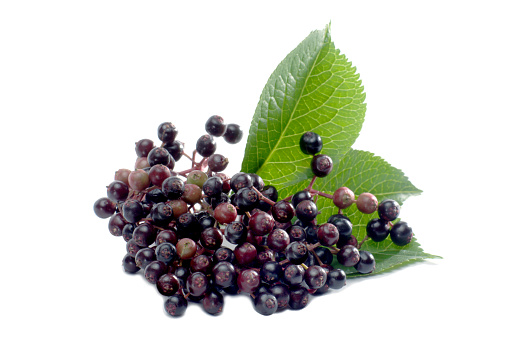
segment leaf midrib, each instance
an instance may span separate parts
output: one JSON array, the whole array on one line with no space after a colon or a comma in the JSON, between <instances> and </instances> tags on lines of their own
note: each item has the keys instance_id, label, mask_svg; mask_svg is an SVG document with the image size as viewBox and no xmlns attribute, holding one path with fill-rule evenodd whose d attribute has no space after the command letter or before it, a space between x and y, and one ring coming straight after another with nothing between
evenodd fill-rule
<instances>
[{"instance_id":1,"label":"leaf midrib","mask_svg":"<svg viewBox=\"0 0 508 338\"><path fill-rule=\"evenodd\" d=\"M265 164L269 161L285 134L287 129L291 122L294 114L296 110L303 95L300 95L295 105L291 112L289 120L281 134L277 142L270 152L268 156L263 163L258 169L257 172L261 172ZM306 77L304 83L302 87L302 93L306 85L308 80L311 74L322 51L323 47L325 43L326 33L323 40L323 41L315 59L312 64ZM284 95L284 100L282 104L283 108L286 101L287 95ZM287 94L287 82L286 87L285 93Z\"/></svg>"}]
</instances>

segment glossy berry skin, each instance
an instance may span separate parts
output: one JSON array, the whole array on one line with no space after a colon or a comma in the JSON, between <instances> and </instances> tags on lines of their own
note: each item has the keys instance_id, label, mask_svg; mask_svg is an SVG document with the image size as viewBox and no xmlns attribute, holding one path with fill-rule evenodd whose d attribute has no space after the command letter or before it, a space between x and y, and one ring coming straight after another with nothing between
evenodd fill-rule
<instances>
[{"instance_id":1,"label":"glossy berry skin","mask_svg":"<svg viewBox=\"0 0 508 338\"><path fill-rule=\"evenodd\" d=\"M210 156L208 160L208 165L211 171L218 173L226 169L229 163L229 160L224 155L218 154L215 153Z\"/></svg>"},{"instance_id":2,"label":"glossy berry skin","mask_svg":"<svg viewBox=\"0 0 508 338\"><path fill-rule=\"evenodd\" d=\"M269 287L268 292L274 296L276 297L278 310L282 310L287 308L288 307L289 297L289 288L285 284L281 284L277 283Z\"/></svg>"},{"instance_id":3,"label":"glossy berry skin","mask_svg":"<svg viewBox=\"0 0 508 338\"><path fill-rule=\"evenodd\" d=\"M207 255L203 254L202 254L192 258L190 262L190 270L193 272L201 272L207 275L212 272L213 264L211 257Z\"/></svg>"},{"instance_id":4,"label":"glossy berry skin","mask_svg":"<svg viewBox=\"0 0 508 338\"><path fill-rule=\"evenodd\" d=\"M275 296L269 293L262 292L257 295L254 300L254 307L256 311L257 312L261 314L266 316L274 314L277 310L278 308L278 304L277 300Z\"/></svg>"},{"instance_id":5,"label":"glossy berry skin","mask_svg":"<svg viewBox=\"0 0 508 338\"><path fill-rule=\"evenodd\" d=\"M318 265L314 265L309 267L306 271L305 269L304 279L307 285L312 289L318 289L325 285L325 284L327 280L327 274L325 270L325 269Z\"/></svg>"},{"instance_id":6,"label":"glossy berry skin","mask_svg":"<svg viewBox=\"0 0 508 338\"><path fill-rule=\"evenodd\" d=\"M171 273L162 274L156 282L156 286L159 293L165 296L169 296L173 295L179 290L180 286L180 282L178 278L178 277Z\"/></svg>"},{"instance_id":7,"label":"glossy berry skin","mask_svg":"<svg viewBox=\"0 0 508 338\"><path fill-rule=\"evenodd\" d=\"M224 123L224 119L220 116L216 115L212 115L206 122L205 125L205 129L208 134L215 137L220 137L224 135L226 131L226 124Z\"/></svg>"},{"instance_id":8,"label":"glossy berry skin","mask_svg":"<svg viewBox=\"0 0 508 338\"><path fill-rule=\"evenodd\" d=\"M222 244L223 242L223 237L221 232L218 228L212 227L211 227L202 231L200 237L200 242L202 246L206 249L211 250L215 250L219 248Z\"/></svg>"},{"instance_id":9,"label":"glossy berry skin","mask_svg":"<svg viewBox=\"0 0 508 338\"><path fill-rule=\"evenodd\" d=\"M196 145L196 149L197 153L203 157L208 157L215 153L217 145L213 137L209 135L203 135L197 140Z\"/></svg>"},{"instance_id":10,"label":"glossy berry skin","mask_svg":"<svg viewBox=\"0 0 508 338\"><path fill-rule=\"evenodd\" d=\"M222 294L218 291L216 289L212 288L210 291L205 294L205 296L202 301L203 308L208 314L215 315L219 315L223 310L224 302L224 298Z\"/></svg>"},{"instance_id":11,"label":"glossy berry skin","mask_svg":"<svg viewBox=\"0 0 508 338\"><path fill-rule=\"evenodd\" d=\"M306 239L306 233L304 228L298 225L294 225L287 229L290 239L290 242L299 241L305 241Z\"/></svg>"},{"instance_id":12,"label":"glossy berry skin","mask_svg":"<svg viewBox=\"0 0 508 338\"><path fill-rule=\"evenodd\" d=\"M144 274L146 280L150 283L152 284L156 284L158 280L161 276L167 272L167 266L162 262L156 260L151 262L145 267Z\"/></svg>"},{"instance_id":13,"label":"glossy berry skin","mask_svg":"<svg viewBox=\"0 0 508 338\"><path fill-rule=\"evenodd\" d=\"M328 272L327 279L327 283L331 289L339 289L343 287L346 283L346 274L343 270L339 269L333 269Z\"/></svg>"},{"instance_id":14,"label":"glossy berry skin","mask_svg":"<svg viewBox=\"0 0 508 338\"><path fill-rule=\"evenodd\" d=\"M160 187L164 181L166 179L172 175L169 167L165 165L161 164L157 164L153 166L152 166L149 171L148 173L150 182L154 185Z\"/></svg>"},{"instance_id":15,"label":"glossy berry skin","mask_svg":"<svg viewBox=\"0 0 508 338\"><path fill-rule=\"evenodd\" d=\"M223 288L229 287L236 283L236 275L235 268L231 262L225 261L219 261L212 269L212 279L215 284Z\"/></svg>"},{"instance_id":16,"label":"glossy berry skin","mask_svg":"<svg viewBox=\"0 0 508 338\"><path fill-rule=\"evenodd\" d=\"M186 281L186 287L188 291L192 296L199 297L203 295L204 295L207 290L209 285L209 281L205 274L201 272L193 272L193 273L189 275Z\"/></svg>"},{"instance_id":17,"label":"glossy berry skin","mask_svg":"<svg viewBox=\"0 0 508 338\"><path fill-rule=\"evenodd\" d=\"M372 273L375 269L375 259L373 255L370 252L361 250L359 251L360 255L360 259L359 261L355 266L355 268L359 273L364 274Z\"/></svg>"},{"instance_id":18,"label":"glossy berry skin","mask_svg":"<svg viewBox=\"0 0 508 338\"><path fill-rule=\"evenodd\" d=\"M158 260L164 263L168 266L170 266L175 260L178 257L175 245L166 242L158 245L155 250L156 255L157 259Z\"/></svg>"},{"instance_id":19,"label":"glossy berry skin","mask_svg":"<svg viewBox=\"0 0 508 338\"><path fill-rule=\"evenodd\" d=\"M168 198L168 199L172 200L180 198L183 194L185 190L185 185L183 181L179 177L173 176L174 177L169 177L163 181L161 188L163 192Z\"/></svg>"},{"instance_id":20,"label":"glossy berry skin","mask_svg":"<svg viewBox=\"0 0 508 338\"><path fill-rule=\"evenodd\" d=\"M245 173L241 172L232 176L230 180L230 186L232 190L236 193L241 189L247 187L252 187L253 185L252 179L250 175L249 175Z\"/></svg>"},{"instance_id":21,"label":"glossy berry skin","mask_svg":"<svg viewBox=\"0 0 508 338\"><path fill-rule=\"evenodd\" d=\"M339 246L343 245L348 241L352 234L352 230L353 226L351 221L350 221L348 217L341 214L336 214L331 216L330 216L328 220L328 223L334 224L337 228L339 232L339 240L337 245Z\"/></svg>"},{"instance_id":22,"label":"glossy berry skin","mask_svg":"<svg viewBox=\"0 0 508 338\"><path fill-rule=\"evenodd\" d=\"M380 242L387 238L390 232L390 227L387 221L385 221L380 219L374 218L369 221L366 227L366 232L369 237L375 242Z\"/></svg>"},{"instance_id":23,"label":"glossy berry skin","mask_svg":"<svg viewBox=\"0 0 508 338\"><path fill-rule=\"evenodd\" d=\"M134 229L133 233L133 237L134 241L138 246L143 247L147 247L152 244L155 240L157 235L156 230L151 223L143 223Z\"/></svg>"},{"instance_id":24,"label":"glossy berry skin","mask_svg":"<svg viewBox=\"0 0 508 338\"><path fill-rule=\"evenodd\" d=\"M262 266L260 270L260 277L263 283L271 284L275 283L280 280L281 277L283 273L282 266L278 263L274 261L266 261Z\"/></svg>"},{"instance_id":25,"label":"glossy berry skin","mask_svg":"<svg viewBox=\"0 0 508 338\"><path fill-rule=\"evenodd\" d=\"M306 191L307 190L303 190L298 192L293 195L291 201L292 205L296 208L300 202L301 202L304 200L312 200L312 196L311 196L310 192Z\"/></svg>"},{"instance_id":26,"label":"glossy berry skin","mask_svg":"<svg viewBox=\"0 0 508 338\"><path fill-rule=\"evenodd\" d=\"M129 174L128 181L130 188L131 188L136 191L141 191L149 187L150 184L149 173L142 169L138 169L134 171L133 171Z\"/></svg>"},{"instance_id":27,"label":"glossy berry skin","mask_svg":"<svg viewBox=\"0 0 508 338\"><path fill-rule=\"evenodd\" d=\"M243 132L238 124L229 124L226 126L226 130L223 136L224 140L228 143L231 144L235 144L241 141L241 140L243 136Z\"/></svg>"},{"instance_id":28,"label":"glossy berry skin","mask_svg":"<svg viewBox=\"0 0 508 338\"><path fill-rule=\"evenodd\" d=\"M173 219L173 210L171 206L165 203L161 202L154 205L152 208L151 214L150 214L154 224L158 226L167 226Z\"/></svg>"},{"instance_id":29,"label":"glossy berry skin","mask_svg":"<svg viewBox=\"0 0 508 338\"><path fill-rule=\"evenodd\" d=\"M345 245L345 246L340 249L340 250L337 254L337 258L338 262L344 266L348 267L356 265L360 259L360 255L358 250L357 248L350 245Z\"/></svg>"},{"instance_id":30,"label":"glossy berry skin","mask_svg":"<svg viewBox=\"0 0 508 338\"><path fill-rule=\"evenodd\" d=\"M122 265L124 269L124 271L128 273L133 274L140 270L140 268L136 265L135 258L128 254L126 254L123 259L122 261Z\"/></svg>"},{"instance_id":31,"label":"glossy berry skin","mask_svg":"<svg viewBox=\"0 0 508 338\"><path fill-rule=\"evenodd\" d=\"M167 143L173 143L178 133L178 131L174 124L170 122L164 122L159 125L158 130L158 137L162 142Z\"/></svg>"},{"instance_id":32,"label":"glossy berry skin","mask_svg":"<svg viewBox=\"0 0 508 338\"><path fill-rule=\"evenodd\" d=\"M135 143L135 151L138 157L146 157L150 151L154 148L154 143L152 140L148 139L141 139L141 140Z\"/></svg>"},{"instance_id":33,"label":"glossy berry skin","mask_svg":"<svg viewBox=\"0 0 508 338\"><path fill-rule=\"evenodd\" d=\"M108 227L109 230L112 235L117 237L122 236L125 225L128 224L127 222L120 213L116 213L116 214L109 218Z\"/></svg>"},{"instance_id":34,"label":"glossy berry skin","mask_svg":"<svg viewBox=\"0 0 508 338\"><path fill-rule=\"evenodd\" d=\"M370 214L376 211L378 206L378 202L376 197L373 194L369 193L363 193L358 196L358 197L356 201L357 206L359 211L366 214Z\"/></svg>"},{"instance_id":35,"label":"glossy berry skin","mask_svg":"<svg viewBox=\"0 0 508 338\"><path fill-rule=\"evenodd\" d=\"M256 247L252 244L248 242L245 242L241 244L236 246L234 250L235 257L239 265L247 265L251 263L255 260L257 256L257 252Z\"/></svg>"},{"instance_id":36,"label":"glossy berry skin","mask_svg":"<svg viewBox=\"0 0 508 338\"><path fill-rule=\"evenodd\" d=\"M267 246L272 250L276 252L281 252L285 250L286 248L290 243L290 239L288 233L284 230L278 228L274 228L268 235L267 240Z\"/></svg>"},{"instance_id":37,"label":"glossy berry skin","mask_svg":"<svg viewBox=\"0 0 508 338\"><path fill-rule=\"evenodd\" d=\"M177 140L176 140L172 143L165 143L161 146L164 147L169 152L175 161L179 161L179 160L183 155L184 147L183 143Z\"/></svg>"},{"instance_id":38,"label":"glossy berry skin","mask_svg":"<svg viewBox=\"0 0 508 338\"><path fill-rule=\"evenodd\" d=\"M317 207L315 203L311 200L304 200L298 204L295 210L295 211L297 218L303 222L307 222L311 221L315 219L318 213Z\"/></svg>"},{"instance_id":39,"label":"glossy berry skin","mask_svg":"<svg viewBox=\"0 0 508 338\"><path fill-rule=\"evenodd\" d=\"M253 183L253 185L257 190L261 192L264 189L265 185L265 184L262 178L259 175L252 173L247 174L250 176Z\"/></svg>"},{"instance_id":40,"label":"glossy berry skin","mask_svg":"<svg viewBox=\"0 0 508 338\"><path fill-rule=\"evenodd\" d=\"M105 197L97 200L94 204L93 208L95 213L99 218L103 218L103 219L111 217L115 212L116 208L116 204L110 199Z\"/></svg>"},{"instance_id":41,"label":"glossy berry skin","mask_svg":"<svg viewBox=\"0 0 508 338\"><path fill-rule=\"evenodd\" d=\"M173 317L177 317L182 316L185 312L187 308L188 304L188 302L182 295L178 294L174 294L167 299L164 304L164 308L166 312L169 315Z\"/></svg>"},{"instance_id":42,"label":"glossy berry skin","mask_svg":"<svg viewBox=\"0 0 508 338\"><path fill-rule=\"evenodd\" d=\"M402 246L406 245L410 243L413 236L413 233L412 228L405 222L401 221L394 225L393 225L390 231L390 237L394 244L399 245L397 246Z\"/></svg>"},{"instance_id":43,"label":"glossy berry skin","mask_svg":"<svg viewBox=\"0 0 508 338\"><path fill-rule=\"evenodd\" d=\"M256 211L249 219L248 224L249 228L253 233L254 235L258 236L262 236L266 235L272 231L274 227L275 223L273 217L269 214L263 211Z\"/></svg>"},{"instance_id":44,"label":"glossy berry skin","mask_svg":"<svg viewBox=\"0 0 508 338\"><path fill-rule=\"evenodd\" d=\"M247 227L243 224L240 222L233 222L226 225L224 236L225 235L226 240L233 244L240 244L246 241L247 237Z\"/></svg>"},{"instance_id":45,"label":"glossy berry skin","mask_svg":"<svg viewBox=\"0 0 508 338\"><path fill-rule=\"evenodd\" d=\"M240 291L250 294L255 292L259 287L261 282L259 274L256 270L252 269L247 269L242 271L238 276L237 281L238 286Z\"/></svg>"},{"instance_id":46,"label":"glossy berry skin","mask_svg":"<svg viewBox=\"0 0 508 338\"><path fill-rule=\"evenodd\" d=\"M228 224L234 222L237 216L237 211L235 207L231 204L229 203L221 203L215 208L214 212L214 216L215 220L221 224Z\"/></svg>"},{"instance_id":47,"label":"glossy berry skin","mask_svg":"<svg viewBox=\"0 0 508 338\"><path fill-rule=\"evenodd\" d=\"M177 243L175 247L178 255L182 260L191 259L196 254L197 250L197 244L192 239L188 238L181 238Z\"/></svg>"},{"instance_id":48,"label":"glossy berry skin","mask_svg":"<svg viewBox=\"0 0 508 338\"><path fill-rule=\"evenodd\" d=\"M128 196L129 192L129 186L123 182L118 180L116 180L109 184L107 188L107 194L108 198L114 202L122 202L126 200Z\"/></svg>"},{"instance_id":49,"label":"glossy berry skin","mask_svg":"<svg viewBox=\"0 0 508 338\"><path fill-rule=\"evenodd\" d=\"M216 264L219 262L225 261L231 263L235 262L235 258L234 253L230 248L224 246L214 251L213 260Z\"/></svg>"},{"instance_id":50,"label":"glossy berry skin","mask_svg":"<svg viewBox=\"0 0 508 338\"><path fill-rule=\"evenodd\" d=\"M237 192L235 201L237 206L241 212L250 212L258 206L259 202L259 195L255 190L250 187L246 187L241 189Z\"/></svg>"},{"instance_id":51,"label":"glossy berry skin","mask_svg":"<svg viewBox=\"0 0 508 338\"><path fill-rule=\"evenodd\" d=\"M283 200L280 201L275 203L272 207L272 213L273 217L277 222L284 223L291 221L292 219L295 215L295 209L291 203Z\"/></svg>"},{"instance_id":52,"label":"glossy berry skin","mask_svg":"<svg viewBox=\"0 0 508 338\"><path fill-rule=\"evenodd\" d=\"M305 243L306 242L292 242L286 247L285 254L286 258L289 259L292 264L301 264L305 262L309 254L307 247Z\"/></svg>"},{"instance_id":53,"label":"glossy berry skin","mask_svg":"<svg viewBox=\"0 0 508 338\"><path fill-rule=\"evenodd\" d=\"M340 187L335 191L333 195L333 199L332 199L335 206L336 206L340 209L345 209L352 205L353 204L355 200L355 196L353 192L349 188L345 187Z\"/></svg>"},{"instance_id":54,"label":"glossy berry skin","mask_svg":"<svg viewBox=\"0 0 508 338\"><path fill-rule=\"evenodd\" d=\"M333 167L333 162L332 160L329 156L321 154L319 155L315 155L312 160L311 163L311 168L314 175L321 178L326 176L332 171Z\"/></svg>"},{"instance_id":55,"label":"glossy berry skin","mask_svg":"<svg viewBox=\"0 0 508 338\"><path fill-rule=\"evenodd\" d=\"M319 226L319 227L317 231L317 236L320 243L325 246L329 246L329 247L334 245L338 242L339 238L339 233L338 228L334 225L330 223L326 223Z\"/></svg>"},{"instance_id":56,"label":"glossy berry skin","mask_svg":"<svg viewBox=\"0 0 508 338\"><path fill-rule=\"evenodd\" d=\"M150 166L151 167L157 164L161 164L169 167L169 169L173 169L175 164L175 161L166 149L162 147L154 147L150 152L147 157L147 160Z\"/></svg>"},{"instance_id":57,"label":"glossy berry skin","mask_svg":"<svg viewBox=\"0 0 508 338\"><path fill-rule=\"evenodd\" d=\"M300 148L303 153L309 155L314 155L318 153L322 150L323 144L321 137L316 133L312 132L306 132L301 136L300 141Z\"/></svg>"},{"instance_id":58,"label":"glossy berry skin","mask_svg":"<svg viewBox=\"0 0 508 338\"><path fill-rule=\"evenodd\" d=\"M221 178L217 176L213 176L213 177L208 178L204 183L202 187L203 192L206 196L211 197L216 197L221 195L222 193L223 182Z\"/></svg>"},{"instance_id":59,"label":"glossy berry skin","mask_svg":"<svg viewBox=\"0 0 508 338\"><path fill-rule=\"evenodd\" d=\"M147 265L153 261L157 260L156 259L155 251L151 248L142 248L136 253L135 260L137 266L142 269L145 269Z\"/></svg>"},{"instance_id":60,"label":"glossy berry skin","mask_svg":"<svg viewBox=\"0 0 508 338\"><path fill-rule=\"evenodd\" d=\"M400 213L400 206L395 200L387 199L388 200L383 200L378 206L378 214L380 218L381 219L387 221L392 221L396 219L399 215Z\"/></svg>"},{"instance_id":61,"label":"glossy berry skin","mask_svg":"<svg viewBox=\"0 0 508 338\"><path fill-rule=\"evenodd\" d=\"M308 305L310 295L307 289L301 286L297 286L290 289L290 298L288 303L290 308L294 310L299 310L304 308Z\"/></svg>"}]
</instances>

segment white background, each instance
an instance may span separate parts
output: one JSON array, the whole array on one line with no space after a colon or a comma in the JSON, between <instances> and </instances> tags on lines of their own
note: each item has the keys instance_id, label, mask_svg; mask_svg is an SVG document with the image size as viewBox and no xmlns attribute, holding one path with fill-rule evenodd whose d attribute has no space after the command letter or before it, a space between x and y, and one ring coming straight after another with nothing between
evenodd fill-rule
<instances>
[{"instance_id":1,"label":"white background","mask_svg":"<svg viewBox=\"0 0 508 338\"><path fill-rule=\"evenodd\" d=\"M508 60L506 11L501 1L451 2L438 1L406 2L277 1L229 2L110 1L2 1L0 7L0 96L2 164L2 231L0 248L3 264L0 293L2 337L50 336L55 337L89 337L93 335L127 337L146 335L174 336L206 329L206 336L237 336L245 334L288 336L412 336L506 333L506 249L507 225L506 132ZM109 234L106 221L93 215L92 203L104 194L117 168L131 168L135 162L134 142L143 138L157 139L156 129L160 122L171 121L179 127L181 140L191 146L204 131L204 122L212 113L248 128L262 88L276 65L314 29L323 29L330 21L334 44L357 66L367 94L367 113L363 129L354 147L380 155L407 175L424 193L405 202L401 216L410 223L424 250L445 258L417 264L376 277L350 281L342 290L312 299L307 308L266 317L256 314L247 296L227 297L223 315L212 317L192 303L183 318L177 320L164 315L162 296L139 275L126 275L121 266L125 242ZM218 149L230 157L229 174L239 170L246 139L235 147L219 142Z\"/></svg>"}]
</instances>

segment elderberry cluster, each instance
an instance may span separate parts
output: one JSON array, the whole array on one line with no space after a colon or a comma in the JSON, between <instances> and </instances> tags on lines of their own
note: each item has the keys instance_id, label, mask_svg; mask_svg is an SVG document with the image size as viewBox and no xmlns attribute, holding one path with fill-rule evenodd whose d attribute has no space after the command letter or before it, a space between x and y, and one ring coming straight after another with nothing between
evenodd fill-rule
<instances>
[{"instance_id":1,"label":"elderberry cluster","mask_svg":"<svg viewBox=\"0 0 508 338\"><path fill-rule=\"evenodd\" d=\"M349 189L341 186L331 195L313 189L314 181L329 174L334 167L330 156L320 154L323 144L320 136L312 132L305 133L300 139L300 148L304 154L312 155L310 166L315 176L307 188L284 198L279 198L277 188L266 184L258 174L239 172L230 177L222 172L227 168L228 158L215 152L217 147L214 137L223 137L227 143L239 143L243 133L237 124L226 124L220 116L214 115L205 122L206 134L199 138L192 155L185 154L183 143L176 140L178 132L173 123L162 123L158 128L158 137L162 144L158 147L148 138L135 143L137 158L134 170L121 169L116 172L114 181L107 186L107 195L94 203L95 214L101 218L109 218L108 226L111 234L123 238L126 243L126 252L122 262L125 272L134 274L141 271L148 282L154 285L160 294L164 296L164 307L169 316L182 316L190 303L200 303L208 314L217 315L223 311L224 295L248 294L252 297L255 311L266 316L285 309L297 310L306 307L312 294L324 294L330 289L341 289L346 283L345 267L354 267L361 274L371 273L376 268L373 254L359 248L366 240L381 241L390 236L395 245L405 245L411 240L412 230L405 222L391 223L399 216L400 208L396 201L386 200L378 204L375 195L364 192L357 196ZM367 226L367 237L359 244L353 233L353 224L343 211L354 204L363 213L371 214L377 211L380 218L372 219ZM317 198L330 198L338 208L337 214L330 215L326 224L317 224ZM190 168L179 172L175 171L175 163L185 157L191 162ZM199 161L195 158L197 154L203 158Z\"/></svg>"}]
</instances>

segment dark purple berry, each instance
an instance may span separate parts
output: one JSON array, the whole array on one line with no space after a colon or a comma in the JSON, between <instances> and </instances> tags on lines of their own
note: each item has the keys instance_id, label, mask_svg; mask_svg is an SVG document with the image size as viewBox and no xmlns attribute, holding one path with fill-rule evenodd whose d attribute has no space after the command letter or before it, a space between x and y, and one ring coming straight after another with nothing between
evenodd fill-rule
<instances>
[{"instance_id":1,"label":"dark purple berry","mask_svg":"<svg viewBox=\"0 0 508 338\"><path fill-rule=\"evenodd\" d=\"M390 231L390 236L393 243L399 246L402 246L406 245L410 243L413 236L413 233L412 228L405 222L401 221L394 225L393 225Z\"/></svg>"},{"instance_id":2,"label":"dark purple berry","mask_svg":"<svg viewBox=\"0 0 508 338\"><path fill-rule=\"evenodd\" d=\"M224 135L226 131L226 124L224 123L224 119L220 116L216 115L212 115L206 122L205 125L205 129L208 134L215 137L220 137Z\"/></svg>"},{"instance_id":3,"label":"dark purple berry","mask_svg":"<svg viewBox=\"0 0 508 338\"><path fill-rule=\"evenodd\" d=\"M228 124L226 127L226 131L223 136L224 140L228 143L231 144L235 144L241 141L243 135L243 131L241 130L239 125L235 124Z\"/></svg>"},{"instance_id":4,"label":"dark purple berry","mask_svg":"<svg viewBox=\"0 0 508 338\"><path fill-rule=\"evenodd\" d=\"M298 219L304 222L308 222L314 220L316 217L318 213L317 207L315 203L311 200L303 200L296 206L295 211L296 215Z\"/></svg>"},{"instance_id":5,"label":"dark purple berry","mask_svg":"<svg viewBox=\"0 0 508 338\"><path fill-rule=\"evenodd\" d=\"M208 165L210 170L214 172L220 172L226 169L229 163L229 160L224 155L218 154L213 154L209 157L208 161Z\"/></svg>"},{"instance_id":6,"label":"dark purple berry","mask_svg":"<svg viewBox=\"0 0 508 338\"><path fill-rule=\"evenodd\" d=\"M128 196L129 192L129 186L125 183L121 181L117 180L114 180L107 188L107 194L108 198L114 202L122 202L126 200Z\"/></svg>"},{"instance_id":7,"label":"dark purple berry","mask_svg":"<svg viewBox=\"0 0 508 338\"><path fill-rule=\"evenodd\" d=\"M188 304L188 301L182 295L178 294L174 294L167 299L164 304L164 308L167 313L171 316L176 317L182 316L185 312L187 308Z\"/></svg>"},{"instance_id":8,"label":"dark purple berry","mask_svg":"<svg viewBox=\"0 0 508 338\"><path fill-rule=\"evenodd\" d=\"M344 266L348 267L356 265L360 259L360 255L358 250L357 248L350 245L345 245L345 246L340 249L340 250L337 254L337 258L338 262Z\"/></svg>"},{"instance_id":9,"label":"dark purple berry","mask_svg":"<svg viewBox=\"0 0 508 338\"><path fill-rule=\"evenodd\" d=\"M223 310L224 302L224 298L222 294L218 291L216 289L212 288L210 291L205 294L205 296L202 301L203 308L208 314L215 315L219 315Z\"/></svg>"},{"instance_id":10,"label":"dark purple berry","mask_svg":"<svg viewBox=\"0 0 508 338\"><path fill-rule=\"evenodd\" d=\"M253 184L251 176L245 173L241 172L232 176L230 180L230 185L232 190L236 193L242 188L251 187L253 186Z\"/></svg>"},{"instance_id":11,"label":"dark purple berry","mask_svg":"<svg viewBox=\"0 0 508 338\"><path fill-rule=\"evenodd\" d=\"M184 147L183 143L177 140L176 140L172 143L165 143L161 146L163 147L169 152L175 161L179 161L179 160L182 156L183 155Z\"/></svg>"},{"instance_id":12,"label":"dark purple berry","mask_svg":"<svg viewBox=\"0 0 508 338\"><path fill-rule=\"evenodd\" d=\"M167 272L167 266L163 262L156 260L151 262L146 266L146 267L144 271L144 275L147 281L152 284L156 284L160 277Z\"/></svg>"},{"instance_id":13,"label":"dark purple berry","mask_svg":"<svg viewBox=\"0 0 508 338\"><path fill-rule=\"evenodd\" d=\"M208 157L215 153L217 145L213 137L209 135L202 135L197 141L196 145L196 149L197 153L203 157Z\"/></svg>"},{"instance_id":14,"label":"dark purple berry","mask_svg":"<svg viewBox=\"0 0 508 338\"><path fill-rule=\"evenodd\" d=\"M178 131L174 124L170 122L164 122L159 125L158 130L158 137L162 142L167 143L173 143L178 133Z\"/></svg>"},{"instance_id":15,"label":"dark purple berry","mask_svg":"<svg viewBox=\"0 0 508 338\"><path fill-rule=\"evenodd\" d=\"M140 268L136 265L135 258L128 254L126 254L123 259L122 262L123 267L125 272L133 274L140 270Z\"/></svg>"},{"instance_id":16,"label":"dark purple berry","mask_svg":"<svg viewBox=\"0 0 508 338\"><path fill-rule=\"evenodd\" d=\"M181 178L174 176L172 177L167 177L162 184L161 188L164 193L168 198L168 199L172 200L180 198L184 193L185 191L185 184Z\"/></svg>"},{"instance_id":17,"label":"dark purple berry","mask_svg":"<svg viewBox=\"0 0 508 338\"><path fill-rule=\"evenodd\" d=\"M390 227L387 221L375 218L373 219L372 219L367 223L366 230L367 235L375 242L380 242L387 238L390 232Z\"/></svg>"},{"instance_id":18,"label":"dark purple berry","mask_svg":"<svg viewBox=\"0 0 508 338\"><path fill-rule=\"evenodd\" d=\"M292 264L300 264L305 262L307 258L309 253L305 242L292 242L286 247L285 254L286 258L290 260Z\"/></svg>"},{"instance_id":19,"label":"dark purple berry","mask_svg":"<svg viewBox=\"0 0 508 338\"><path fill-rule=\"evenodd\" d=\"M277 300L275 296L271 294L262 292L264 293L260 293L255 297L254 302L254 307L257 312L261 314L266 316L274 314L277 310L278 309L278 305Z\"/></svg>"},{"instance_id":20,"label":"dark purple berry","mask_svg":"<svg viewBox=\"0 0 508 338\"><path fill-rule=\"evenodd\" d=\"M294 310L297 310L302 309L306 307L309 301L309 293L307 289L301 286L297 286L290 289L290 298L288 303L290 308Z\"/></svg>"},{"instance_id":21,"label":"dark purple berry","mask_svg":"<svg viewBox=\"0 0 508 338\"><path fill-rule=\"evenodd\" d=\"M180 286L180 282L177 276L171 273L167 273L160 276L156 283L157 291L158 289L159 293L165 296L171 296L173 295L179 290Z\"/></svg>"},{"instance_id":22,"label":"dark purple berry","mask_svg":"<svg viewBox=\"0 0 508 338\"><path fill-rule=\"evenodd\" d=\"M305 270L304 279L307 285L312 289L318 289L322 287L326 283L327 279L327 274L325 270L325 269L318 265L312 265L314 266L310 266Z\"/></svg>"},{"instance_id":23,"label":"dark purple berry","mask_svg":"<svg viewBox=\"0 0 508 338\"><path fill-rule=\"evenodd\" d=\"M148 153L154 148L154 143L152 140L146 139L141 139L141 140L135 143L135 150L138 157L147 157Z\"/></svg>"},{"instance_id":24,"label":"dark purple berry","mask_svg":"<svg viewBox=\"0 0 508 338\"><path fill-rule=\"evenodd\" d=\"M116 204L110 199L105 197L97 200L94 204L93 208L96 215L100 218L108 218L112 216L115 213L116 209Z\"/></svg>"},{"instance_id":25,"label":"dark purple berry","mask_svg":"<svg viewBox=\"0 0 508 338\"><path fill-rule=\"evenodd\" d=\"M313 132L306 132L301 136L300 141L300 148L303 153L309 155L314 155L320 152L323 146L323 143L321 137L317 134Z\"/></svg>"},{"instance_id":26,"label":"dark purple berry","mask_svg":"<svg viewBox=\"0 0 508 338\"><path fill-rule=\"evenodd\" d=\"M388 200L383 200L378 206L378 214L380 218L386 221L392 221L396 219L399 215L400 213L400 206L395 200L387 199Z\"/></svg>"},{"instance_id":27,"label":"dark purple berry","mask_svg":"<svg viewBox=\"0 0 508 338\"><path fill-rule=\"evenodd\" d=\"M309 191L303 190L296 193L292 196L292 198L291 202L295 208L297 207L299 203L305 200L312 200L312 197Z\"/></svg>"},{"instance_id":28,"label":"dark purple berry","mask_svg":"<svg viewBox=\"0 0 508 338\"><path fill-rule=\"evenodd\" d=\"M333 162L332 160L329 156L321 154L319 155L315 155L312 160L311 163L311 168L314 175L321 178L326 176L332 171L333 167Z\"/></svg>"},{"instance_id":29,"label":"dark purple berry","mask_svg":"<svg viewBox=\"0 0 508 338\"><path fill-rule=\"evenodd\" d=\"M361 250L362 251L359 251L360 255L360 259L358 263L355 266L355 268L359 273L364 274L372 273L375 269L375 259L373 255L370 252Z\"/></svg>"}]
</instances>

